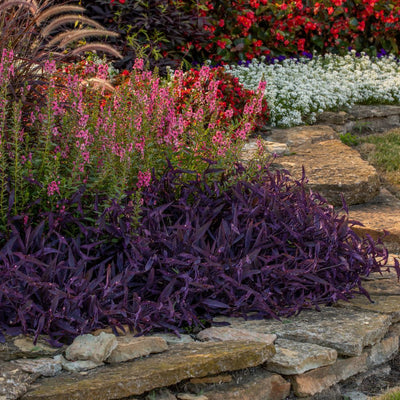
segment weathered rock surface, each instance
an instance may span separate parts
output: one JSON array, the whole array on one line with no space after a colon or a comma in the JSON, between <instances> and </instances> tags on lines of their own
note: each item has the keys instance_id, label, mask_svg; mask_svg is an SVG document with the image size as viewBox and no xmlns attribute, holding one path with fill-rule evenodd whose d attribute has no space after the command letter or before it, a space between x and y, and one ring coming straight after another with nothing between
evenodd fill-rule
<instances>
[{"instance_id":1,"label":"weathered rock surface","mask_svg":"<svg viewBox=\"0 0 400 400\"><path fill-rule=\"evenodd\" d=\"M59 359L51 358L41 358L37 359L17 359L12 362L17 365L18 368L25 372L36 374L43 376L48 376L46 377L54 376L58 373L61 372L62 368L61 362Z\"/></svg>"},{"instance_id":2,"label":"weathered rock surface","mask_svg":"<svg viewBox=\"0 0 400 400\"><path fill-rule=\"evenodd\" d=\"M383 187L378 196L364 204L356 205L349 207L349 215L351 219L361 222L365 226L354 226L352 229L361 236L369 235L375 240L383 236L384 230L389 231L388 235L382 238L385 245L389 251L396 253L400 251L400 201Z\"/></svg>"},{"instance_id":3,"label":"weathered rock surface","mask_svg":"<svg viewBox=\"0 0 400 400\"><path fill-rule=\"evenodd\" d=\"M399 336L390 336L385 338L380 342L369 348L365 350L368 356L367 359L367 368L373 368L384 363L388 361L398 352L399 348Z\"/></svg>"},{"instance_id":4,"label":"weathered rock surface","mask_svg":"<svg viewBox=\"0 0 400 400\"><path fill-rule=\"evenodd\" d=\"M109 334L102 331L98 336L90 335L92 334L81 335L75 338L72 344L66 349L65 356L69 361L89 360L96 363L100 363L107 359L118 344L117 340L114 334Z\"/></svg>"},{"instance_id":5,"label":"weathered rock surface","mask_svg":"<svg viewBox=\"0 0 400 400\"><path fill-rule=\"evenodd\" d=\"M283 338L303 342L312 343L335 349L340 355L353 356L360 355L364 347L375 344L382 339L388 330L391 323L391 317L387 315L383 315L376 313L336 307L322 307L320 312L309 310L302 311L298 316L280 321L272 320L252 320L246 321L240 318L231 318L219 317L214 320L219 322L224 321L231 323L231 327L241 329L248 329L254 332L276 334L279 338Z\"/></svg>"},{"instance_id":6,"label":"weathered rock surface","mask_svg":"<svg viewBox=\"0 0 400 400\"><path fill-rule=\"evenodd\" d=\"M342 359L338 359L336 363L332 365L312 370L300 375L295 375L290 378L294 392L299 397L304 397L311 396L328 388L335 384L367 369L367 354L364 353L359 356Z\"/></svg>"},{"instance_id":7,"label":"weathered rock surface","mask_svg":"<svg viewBox=\"0 0 400 400\"><path fill-rule=\"evenodd\" d=\"M194 339L189 335L185 334L181 334L180 337L172 333L157 333L156 335L150 336L149 337L157 336L162 338L166 341L168 345L177 345L190 343L194 342Z\"/></svg>"},{"instance_id":8,"label":"weathered rock surface","mask_svg":"<svg viewBox=\"0 0 400 400\"><path fill-rule=\"evenodd\" d=\"M189 382L192 384L202 385L209 384L215 384L228 383L232 381L232 375L226 374L220 374L222 375L213 376L209 376L202 378L191 378Z\"/></svg>"},{"instance_id":9,"label":"weathered rock surface","mask_svg":"<svg viewBox=\"0 0 400 400\"><path fill-rule=\"evenodd\" d=\"M277 160L279 165L288 170L296 179L300 179L302 175L302 168L304 165L306 176L308 179L308 185L313 191L318 192L328 200L328 202L336 206L342 206L341 194L342 193L348 205L363 203L369 201L379 193L380 187L379 177L375 168L361 158L358 152L345 145L339 140L329 140L309 145L303 149L297 149L296 154L282 157Z\"/></svg>"},{"instance_id":10,"label":"weathered rock surface","mask_svg":"<svg viewBox=\"0 0 400 400\"><path fill-rule=\"evenodd\" d=\"M303 343L291 340L283 339L278 339L275 343L276 353L272 359L266 363L265 367L267 370L285 375L301 374L312 369L334 364L337 358L337 351L333 349L309 343Z\"/></svg>"},{"instance_id":11,"label":"weathered rock surface","mask_svg":"<svg viewBox=\"0 0 400 400\"><path fill-rule=\"evenodd\" d=\"M204 394L208 400L283 400L290 394L290 383L278 374L274 374L266 371L265 372L245 377L239 384L232 383L221 388L205 391Z\"/></svg>"},{"instance_id":12,"label":"weathered rock surface","mask_svg":"<svg viewBox=\"0 0 400 400\"><path fill-rule=\"evenodd\" d=\"M363 310L370 311L389 315L392 319L393 323L400 321L400 296L375 295L371 296L373 303L370 302L366 297L361 295L356 296L348 301L340 301L335 305L339 307L358 309Z\"/></svg>"},{"instance_id":13,"label":"weathered rock surface","mask_svg":"<svg viewBox=\"0 0 400 400\"><path fill-rule=\"evenodd\" d=\"M177 394L177 399L180 400L208 400L208 397L207 397L203 395L197 395L186 393L181 393Z\"/></svg>"},{"instance_id":14,"label":"weathered rock surface","mask_svg":"<svg viewBox=\"0 0 400 400\"><path fill-rule=\"evenodd\" d=\"M154 353L158 353L168 350L168 345L164 338L154 336L152 337L140 337L124 336L117 338L117 347L112 351L110 355L106 360L106 362L111 363L116 363L123 362L148 355Z\"/></svg>"},{"instance_id":15,"label":"weathered rock surface","mask_svg":"<svg viewBox=\"0 0 400 400\"><path fill-rule=\"evenodd\" d=\"M62 355L58 355L54 358L61 363L63 369L70 372L78 372L90 370L104 365L104 363L102 362L97 362L90 360L89 360L67 361Z\"/></svg>"},{"instance_id":16,"label":"weathered rock surface","mask_svg":"<svg viewBox=\"0 0 400 400\"><path fill-rule=\"evenodd\" d=\"M30 384L36 380L39 376L39 374L32 374L22 371L19 367L14 364L0 361L0 400L12 400L20 398L28 389Z\"/></svg>"},{"instance_id":17,"label":"weathered rock surface","mask_svg":"<svg viewBox=\"0 0 400 400\"><path fill-rule=\"evenodd\" d=\"M204 330L200 332L197 336L198 339L204 341L225 341L229 340L252 341L262 342L266 344L273 345L274 341L276 340L277 336L273 334L268 334L253 332L249 330L243 329L237 329L229 327L212 327Z\"/></svg>"},{"instance_id":18,"label":"weathered rock surface","mask_svg":"<svg viewBox=\"0 0 400 400\"><path fill-rule=\"evenodd\" d=\"M346 112L342 111L338 112L324 112L317 117L317 124L326 124L330 126L338 132L344 133L349 132L361 134L384 132L400 125L400 107L391 105L378 105L374 106L368 105L354 105Z\"/></svg>"},{"instance_id":19,"label":"weathered rock surface","mask_svg":"<svg viewBox=\"0 0 400 400\"><path fill-rule=\"evenodd\" d=\"M319 142L338 138L338 134L328 125L316 125L312 126L301 126L285 129L272 129L268 135L267 140L274 142L286 143L290 151L296 150L301 147L303 148Z\"/></svg>"},{"instance_id":20,"label":"weathered rock surface","mask_svg":"<svg viewBox=\"0 0 400 400\"><path fill-rule=\"evenodd\" d=\"M257 143L257 139L249 139L244 145L242 149L241 155L240 157L241 161L246 162L250 161L259 156L260 151ZM263 156L267 153L280 155L289 154L289 149L286 143L280 143L268 141L260 139L260 141L264 150Z\"/></svg>"},{"instance_id":21,"label":"weathered rock surface","mask_svg":"<svg viewBox=\"0 0 400 400\"><path fill-rule=\"evenodd\" d=\"M213 342L188 344L175 347L173 351L169 351L133 361L111 366L106 366L89 372L84 376L62 374L55 378L43 378L37 386L24 395L23 400L94 400L117 399L141 394L154 389L172 385L186 379L216 374L223 372L244 369L262 364L271 357L271 346L258 342L248 342L231 341L222 343Z\"/></svg>"},{"instance_id":22,"label":"weathered rock surface","mask_svg":"<svg viewBox=\"0 0 400 400\"><path fill-rule=\"evenodd\" d=\"M6 343L0 343L0 360L10 360L22 358L27 358L48 357L62 352L63 348L54 348L47 344L44 337L40 337L35 345L33 342L33 338L21 335L14 337L6 336Z\"/></svg>"}]
</instances>

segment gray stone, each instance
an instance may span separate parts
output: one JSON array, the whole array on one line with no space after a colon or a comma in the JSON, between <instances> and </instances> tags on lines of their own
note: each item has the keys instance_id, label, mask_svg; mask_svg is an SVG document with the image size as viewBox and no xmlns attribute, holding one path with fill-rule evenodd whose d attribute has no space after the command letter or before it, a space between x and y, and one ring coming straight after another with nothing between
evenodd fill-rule
<instances>
[{"instance_id":1,"label":"gray stone","mask_svg":"<svg viewBox=\"0 0 400 400\"><path fill-rule=\"evenodd\" d=\"M164 338L154 336L152 337L140 337L124 336L117 338L117 347L112 351L110 355L106 360L106 362L111 363L116 363L123 362L148 355L154 353L158 353L168 350L168 345Z\"/></svg>"},{"instance_id":2,"label":"gray stone","mask_svg":"<svg viewBox=\"0 0 400 400\"><path fill-rule=\"evenodd\" d=\"M104 363L102 362L97 362L90 360L89 360L67 361L62 355L58 355L54 358L61 363L63 369L70 372L79 372L91 370L104 365Z\"/></svg>"},{"instance_id":3,"label":"gray stone","mask_svg":"<svg viewBox=\"0 0 400 400\"><path fill-rule=\"evenodd\" d=\"M340 307L351 309L355 309L375 312L377 313L386 314L391 317L393 323L400 321L400 296L396 296L374 295L370 296L373 302L372 304L364 295L358 295L348 301L343 301L341 300L334 305Z\"/></svg>"},{"instance_id":4,"label":"gray stone","mask_svg":"<svg viewBox=\"0 0 400 400\"><path fill-rule=\"evenodd\" d=\"M304 148L316 143L337 138L338 134L328 125L315 125L313 126L300 126L284 129L272 129L271 133L268 135L267 140L273 142L286 143L291 151L296 151L300 148Z\"/></svg>"},{"instance_id":5,"label":"gray stone","mask_svg":"<svg viewBox=\"0 0 400 400\"><path fill-rule=\"evenodd\" d=\"M237 329L229 327L212 327L204 330L200 332L197 336L198 339L204 341L228 341L226 340L254 341L266 343L272 345L277 337L276 335L272 334L267 334L255 332L245 329Z\"/></svg>"},{"instance_id":6,"label":"gray stone","mask_svg":"<svg viewBox=\"0 0 400 400\"><path fill-rule=\"evenodd\" d=\"M272 334L276 334L279 338L283 338L303 342L312 343L335 349L341 355L351 356L360 355L364 347L378 343L384 336L388 330L391 323L391 317L387 315L381 315L377 313L336 307L322 307L320 313L313 310L304 310L299 315L278 321L274 320L250 320L246 321L241 318L234 318L220 317L213 319L217 322L228 321L233 328L242 329L246 329L256 332Z\"/></svg>"},{"instance_id":7,"label":"gray stone","mask_svg":"<svg viewBox=\"0 0 400 400\"><path fill-rule=\"evenodd\" d=\"M177 345L190 343L194 342L194 339L189 335L185 334L181 334L180 337L172 333L159 333L161 334L152 335L155 336L160 337L164 339L167 343L169 345ZM148 336L151 337L153 337L152 336Z\"/></svg>"},{"instance_id":8,"label":"gray stone","mask_svg":"<svg viewBox=\"0 0 400 400\"><path fill-rule=\"evenodd\" d=\"M37 342L34 345L33 338L22 335L14 337L6 336L6 343L0 343L0 360L12 360L22 358L26 358L49 357L62 352L64 348L55 348L48 345L46 341L46 337L42 336L39 337Z\"/></svg>"},{"instance_id":9,"label":"gray stone","mask_svg":"<svg viewBox=\"0 0 400 400\"><path fill-rule=\"evenodd\" d=\"M328 140L307 146L307 148L297 149L295 154L279 158L278 162L280 166L289 171L294 178L301 179L302 175L302 169L304 166L306 177L309 179L307 184L313 191L318 192L330 203L336 206L341 206L342 202L341 195L343 195L348 205L364 203L372 199L379 193L380 187L380 183L378 174L374 167L362 159L357 151L344 144L339 140Z\"/></svg>"},{"instance_id":10,"label":"gray stone","mask_svg":"<svg viewBox=\"0 0 400 400\"><path fill-rule=\"evenodd\" d=\"M64 374L51 378L42 378L39 385L24 395L23 400L102 400L115 399L138 395L159 388L170 386L186 379L216 374L223 372L243 369L260 365L271 357L271 346L260 342L248 342L231 341L222 343L216 342L196 343L176 346L171 350L148 357L129 362L99 368L88 372L86 376Z\"/></svg>"},{"instance_id":11,"label":"gray stone","mask_svg":"<svg viewBox=\"0 0 400 400\"><path fill-rule=\"evenodd\" d=\"M37 359L17 359L12 362L17 365L22 371L32 373L38 374L42 376L54 376L59 373L62 369L61 361L59 359L51 358L41 358Z\"/></svg>"},{"instance_id":12,"label":"gray stone","mask_svg":"<svg viewBox=\"0 0 400 400\"><path fill-rule=\"evenodd\" d=\"M347 400L368 400L369 398L368 396L361 392L357 391L347 391L349 392L344 392L343 395Z\"/></svg>"},{"instance_id":13,"label":"gray stone","mask_svg":"<svg viewBox=\"0 0 400 400\"><path fill-rule=\"evenodd\" d=\"M266 363L265 367L267 370L285 375L301 374L309 370L328 365L334 364L337 358L337 351L333 349L309 343L303 343L292 340L278 339L275 343L276 353L272 359Z\"/></svg>"},{"instance_id":14,"label":"gray stone","mask_svg":"<svg viewBox=\"0 0 400 400\"><path fill-rule=\"evenodd\" d=\"M65 355L68 361L90 360L96 363L100 363L107 359L115 348L117 347L118 343L115 335L103 332L96 336L89 334L83 335L76 337L71 345L66 350Z\"/></svg>"},{"instance_id":15,"label":"gray stone","mask_svg":"<svg viewBox=\"0 0 400 400\"><path fill-rule=\"evenodd\" d=\"M390 336L385 338L380 342L376 344L366 351L368 355L367 362L367 368L373 368L384 363L388 361L396 355L399 349L399 336Z\"/></svg>"},{"instance_id":16,"label":"gray stone","mask_svg":"<svg viewBox=\"0 0 400 400\"><path fill-rule=\"evenodd\" d=\"M27 392L30 386L39 376L39 374L32 374L22 371L19 367L14 364L0 361L0 399L11 400L18 399Z\"/></svg>"}]
</instances>

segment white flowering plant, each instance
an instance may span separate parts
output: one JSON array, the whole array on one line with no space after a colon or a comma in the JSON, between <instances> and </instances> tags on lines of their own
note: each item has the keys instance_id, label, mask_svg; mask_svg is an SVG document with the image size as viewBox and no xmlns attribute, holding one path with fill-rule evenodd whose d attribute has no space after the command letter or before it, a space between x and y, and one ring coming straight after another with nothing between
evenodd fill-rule
<instances>
[{"instance_id":1,"label":"white flowering plant","mask_svg":"<svg viewBox=\"0 0 400 400\"><path fill-rule=\"evenodd\" d=\"M259 60L253 59L251 63L244 65L230 65L225 67L228 72L239 79L246 89L253 90L257 88L260 81L266 81L265 97L267 101L270 113L270 121L271 126L287 127L315 122L317 115L327 110L333 110L346 109L355 104L400 104L400 64L398 59L392 55L371 58L364 53L358 54L352 50L348 55L344 56L329 54L322 56L315 55L311 58L287 59L269 64L265 63L264 57Z\"/></svg>"}]
</instances>

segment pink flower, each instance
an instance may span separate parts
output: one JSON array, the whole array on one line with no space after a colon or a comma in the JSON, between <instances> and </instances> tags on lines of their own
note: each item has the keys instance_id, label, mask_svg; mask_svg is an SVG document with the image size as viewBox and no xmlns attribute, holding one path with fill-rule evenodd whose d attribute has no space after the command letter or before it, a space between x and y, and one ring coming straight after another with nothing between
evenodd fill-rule
<instances>
[{"instance_id":1,"label":"pink flower","mask_svg":"<svg viewBox=\"0 0 400 400\"><path fill-rule=\"evenodd\" d=\"M138 173L138 179L137 186L138 188L147 187L150 185L151 179L151 174L149 170L148 170L144 172L140 171Z\"/></svg>"}]
</instances>

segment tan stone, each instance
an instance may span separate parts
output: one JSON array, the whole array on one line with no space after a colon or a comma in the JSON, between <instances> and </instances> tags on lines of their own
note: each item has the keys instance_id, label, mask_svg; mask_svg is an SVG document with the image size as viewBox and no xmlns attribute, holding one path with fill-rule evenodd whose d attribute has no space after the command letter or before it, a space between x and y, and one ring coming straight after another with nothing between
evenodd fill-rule
<instances>
[{"instance_id":1,"label":"tan stone","mask_svg":"<svg viewBox=\"0 0 400 400\"><path fill-rule=\"evenodd\" d=\"M367 354L363 353L362 355L345 359L338 359L336 363L330 366L318 368L300 375L293 375L290 379L294 393L299 397L303 397L312 396L319 393L335 384L367 369Z\"/></svg>"},{"instance_id":2,"label":"tan stone","mask_svg":"<svg viewBox=\"0 0 400 400\"><path fill-rule=\"evenodd\" d=\"M278 321L276 320L250 320L246 321L241 318L232 318L220 317L213 319L217 322L229 322L233 328L243 329L247 329L253 332L275 334L280 338L290 339L301 342L313 343L318 345L335 349L341 355L351 356L360 355L364 347L375 344L381 340L388 330L391 323L391 317L387 315L353 309L334 307L322 307L320 313L313 310L304 310L299 315Z\"/></svg>"},{"instance_id":3,"label":"tan stone","mask_svg":"<svg viewBox=\"0 0 400 400\"><path fill-rule=\"evenodd\" d=\"M159 388L170 386L186 379L211 375L257 366L265 362L271 355L271 346L258 342L248 342L230 341L221 343L216 342L196 343L176 346L173 351L169 351L133 361L110 366L105 366L89 372L84 376L65 374L61 375L56 378L46 378L41 380L39 386L30 391L24 396L22 400L102 400L115 399L138 395Z\"/></svg>"},{"instance_id":4,"label":"tan stone","mask_svg":"<svg viewBox=\"0 0 400 400\"><path fill-rule=\"evenodd\" d=\"M365 204L355 205L349 208L349 214L351 219L361 222L365 226L354 226L353 230L362 237L369 235L375 240L382 238L384 244L390 251L396 253L400 251L400 201L383 187L378 195ZM384 230L389 233L383 237Z\"/></svg>"},{"instance_id":5,"label":"tan stone","mask_svg":"<svg viewBox=\"0 0 400 400\"><path fill-rule=\"evenodd\" d=\"M297 342L293 340L279 339L275 342L276 353L271 360L266 363L265 367L267 370L285 375L301 374L309 370L335 363L337 356L337 351L333 349L313 344Z\"/></svg>"},{"instance_id":6,"label":"tan stone","mask_svg":"<svg viewBox=\"0 0 400 400\"><path fill-rule=\"evenodd\" d=\"M210 377L198 378L193 378L188 381L192 384L217 384L228 383L232 381L232 376L227 374L223 374L225 375L219 375Z\"/></svg>"},{"instance_id":7,"label":"tan stone","mask_svg":"<svg viewBox=\"0 0 400 400\"><path fill-rule=\"evenodd\" d=\"M186 393L181 393L177 395L177 398L180 400L208 400L208 397L207 397L203 395L197 395Z\"/></svg>"},{"instance_id":8,"label":"tan stone","mask_svg":"<svg viewBox=\"0 0 400 400\"><path fill-rule=\"evenodd\" d=\"M229 327L212 327L204 330L200 332L197 336L198 339L204 341L225 341L230 340L253 341L262 342L268 344L273 344L277 337L276 335L272 334L267 334L255 332L245 329L237 329Z\"/></svg>"},{"instance_id":9,"label":"tan stone","mask_svg":"<svg viewBox=\"0 0 400 400\"><path fill-rule=\"evenodd\" d=\"M26 358L49 357L62 352L64 348L55 348L50 346L46 341L46 336L40 336L36 344L33 343L33 337L23 336L25 335L21 335L14 337L6 336L6 339L5 343L0 343L0 360L10 360L22 358Z\"/></svg>"},{"instance_id":10,"label":"tan stone","mask_svg":"<svg viewBox=\"0 0 400 400\"><path fill-rule=\"evenodd\" d=\"M181 334L180 337L172 333L156 333L158 334L148 336L148 337L152 337L154 336L163 338L167 343L169 345L178 345L190 343L194 342L194 340L190 335L186 334Z\"/></svg>"},{"instance_id":11,"label":"tan stone","mask_svg":"<svg viewBox=\"0 0 400 400\"><path fill-rule=\"evenodd\" d=\"M300 126L284 129L273 129L267 138L270 141L286 143L291 151L297 151L298 148L310 146L312 144L337 138L338 134L328 125L315 125L313 126Z\"/></svg>"},{"instance_id":12,"label":"tan stone","mask_svg":"<svg viewBox=\"0 0 400 400\"><path fill-rule=\"evenodd\" d=\"M297 149L295 154L282 157L277 160L280 165L291 173L296 179L300 179L302 175L302 167L304 167L309 186L313 191L318 192L330 203L337 206L342 206L341 193L343 195L348 205L364 203L375 197L379 192L380 186L379 177L375 168L362 159L357 151L345 145L339 140L329 140L309 145L303 149Z\"/></svg>"},{"instance_id":13,"label":"tan stone","mask_svg":"<svg viewBox=\"0 0 400 400\"><path fill-rule=\"evenodd\" d=\"M89 360L95 363L101 363L109 357L111 353L117 346L117 340L115 335L103 332L96 336L87 334L76 337L71 345L65 350L65 358L70 361L74 361Z\"/></svg>"},{"instance_id":14,"label":"tan stone","mask_svg":"<svg viewBox=\"0 0 400 400\"><path fill-rule=\"evenodd\" d=\"M154 353L159 353L168 350L168 344L163 338L154 336L152 337L140 337L124 336L122 337L117 337L117 347L112 351L110 355L106 360L106 362L111 363L116 363L123 362L148 355Z\"/></svg>"},{"instance_id":15,"label":"tan stone","mask_svg":"<svg viewBox=\"0 0 400 400\"><path fill-rule=\"evenodd\" d=\"M244 162L248 162L252 160L268 154L276 154L278 155L289 154L288 146L284 143L279 143L275 142L267 141L263 139L259 139L264 149L264 153L259 154L259 148L257 143L257 139L249 139L244 145L241 152L240 160Z\"/></svg>"},{"instance_id":16,"label":"tan stone","mask_svg":"<svg viewBox=\"0 0 400 400\"><path fill-rule=\"evenodd\" d=\"M363 287L371 296L378 295L391 295L400 296L400 283L398 282L396 277L392 273L392 278L384 278L385 274L384 274L381 279L367 280L362 282Z\"/></svg>"},{"instance_id":17,"label":"tan stone","mask_svg":"<svg viewBox=\"0 0 400 400\"><path fill-rule=\"evenodd\" d=\"M390 336L385 338L380 342L370 348L365 350L368 356L367 361L367 367L372 368L388 361L398 352L399 348L399 336Z\"/></svg>"},{"instance_id":18,"label":"tan stone","mask_svg":"<svg viewBox=\"0 0 400 400\"><path fill-rule=\"evenodd\" d=\"M371 296L373 303L370 302L364 295L358 295L348 301L340 301L335 304L336 306L346 308L363 310L370 311L383 314L386 314L392 318L392 323L400 321L400 296L395 296L375 295Z\"/></svg>"},{"instance_id":19,"label":"tan stone","mask_svg":"<svg viewBox=\"0 0 400 400\"><path fill-rule=\"evenodd\" d=\"M203 392L209 400L281 400L286 399L290 392L290 383L278 374L273 374L266 371L262 374L252 375L244 379L238 384L229 384L221 388Z\"/></svg>"}]
</instances>

